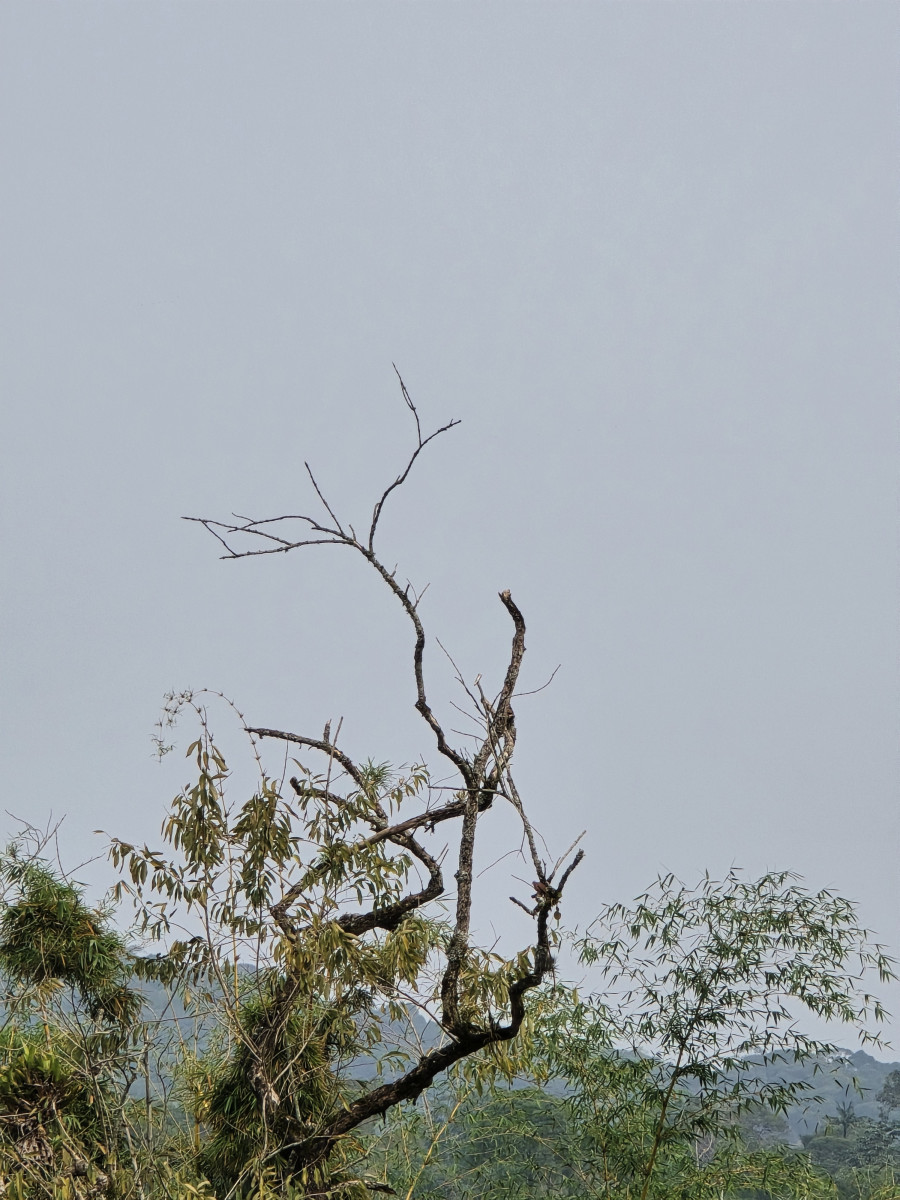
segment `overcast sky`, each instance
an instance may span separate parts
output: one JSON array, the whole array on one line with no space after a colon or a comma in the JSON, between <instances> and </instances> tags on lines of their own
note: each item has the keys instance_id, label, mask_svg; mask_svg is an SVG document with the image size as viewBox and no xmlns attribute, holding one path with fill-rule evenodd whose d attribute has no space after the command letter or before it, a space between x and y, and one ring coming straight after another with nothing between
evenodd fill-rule
<instances>
[{"instance_id":1,"label":"overcast sky","mask_svg":"<svg viewBox=\"0 0 900 1200\"><path fill-rule=\"evenodd\" d=\"M402 763L433 748L412 707L409 630L387 591L343 550L222 563L212 540L179 516L303 511L313 503L301 464L309 458L335 506L359 525L410 449L412 431L390 364L397 362L428 426L462 418L432 449L383 518L382 556L427 593L421 614L469 677L498 678L511 632L496 592L509 586L529 622L524 686L538 687L560 662L552 687L519 703L518 785L554 851L586 827L588 859L570 887L568 919L584 922L606 901L631 899L659 874L787 867L858 900L864 921L899 949L897 513L899 7L894 3L28 3L6 0L0 11L0 119L2 123L2 808L38 823L65 814L63 849L73 863L103 851L96 828L156 845L165 804L190 774L181 752L155 763L149 735L167 689L210 686L233 695L253 722L313 733L341 715L347 752ZM528 931L509 909L508 862L482 878L480 930ZM512 844L509 817L490 814L484 863ZM433 642L434 693L452 726L452 680ZM213 723L233 759L243 746L224 715ZM81 872L96 887L109 876L98 864Z\"/></svg>"}]
</instances>

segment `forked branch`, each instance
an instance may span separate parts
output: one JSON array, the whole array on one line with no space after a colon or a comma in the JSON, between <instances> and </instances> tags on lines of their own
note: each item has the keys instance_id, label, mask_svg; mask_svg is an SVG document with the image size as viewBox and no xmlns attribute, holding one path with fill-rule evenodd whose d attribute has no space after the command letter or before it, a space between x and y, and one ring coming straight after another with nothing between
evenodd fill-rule
<instances>
[{"instance_id":1,"label":"forked branch","mask_svg":"<svg viewBox=\"0 0 900 1200\"><path fill-rule=\"evenodd\" d=\"M379 519L388 496L405 482L418 456L427 444L437 437L460 423L459 419L453 419L439 428L423 439L421 431L421 426L417 410L396 365L392 364L401 388L403 398L415 421L417 436L417 445L410 457L405 468L385 490L375 505L369 532L368 547L370 553L374 551L374 539Z\"/></svg>"}]
</instances>

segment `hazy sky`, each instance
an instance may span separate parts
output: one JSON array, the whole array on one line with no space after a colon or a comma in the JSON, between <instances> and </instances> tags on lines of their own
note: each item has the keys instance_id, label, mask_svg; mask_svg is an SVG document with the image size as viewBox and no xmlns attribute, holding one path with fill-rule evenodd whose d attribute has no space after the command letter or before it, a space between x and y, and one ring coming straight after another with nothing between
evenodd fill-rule
<instances>
[{"instance_id":1,"label":"hazy sky","mask_svg":"<svg viewBox=\"0 0 900 1200\"><path fill-rule=\"evenodd\" d=\"M385 514L382 555L427 592L422 615L467 674L498 678L511 632L495 593L509 586L529 622L525 686L537 686L561 663L552 687L519 703L518 779L536 823L559 852L585 827L588 860L572 882L568 918L584 922L605 901L631 899L659 874L787 867L859 900L864 921L899 949L897 505L899 7L894 3L52 3L6 1L0 10L0 119L2 123L2 808L38 823L65 813L63 849L74 863L103 850L96 828L156 845L165 804L190 774L180 749L160 766L151 757L150 731L168 688L211 686L233 695L253 722L314 733L343 714L343 746L355 756L406 762L432 746L412 707L409 630L391 597L343 550L224 564L210 539L179 516L301 511L313 504L301 463L308 457L339 509L358 523L407 455L412 431L390 365L396 360L428 426L459 416ZM481 927L528 933L508 904L508 862L481 879ZM489 815L485 864L514 839L508 815ZM452 726L452 680L433 644L434 692ZM235 760L242 743L224 715L213 724Z\"/></svg>"}]
</instances>

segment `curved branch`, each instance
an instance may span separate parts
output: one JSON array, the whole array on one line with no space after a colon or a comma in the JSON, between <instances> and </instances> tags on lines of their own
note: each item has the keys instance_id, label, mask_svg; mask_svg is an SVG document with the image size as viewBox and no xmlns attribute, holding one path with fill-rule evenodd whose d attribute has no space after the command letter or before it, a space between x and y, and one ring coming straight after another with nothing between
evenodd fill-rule
<instances>
[{"instance_id":1,"label":"curved branch","mask_svg":"<svg viewBox=\"0 0 900 1200\"><path fill-rule=\"evenodd\" d=\"M445 889L440 864L409 836L401 841L402 836L390 839L412 852L429 870L429 881L425 888L381 909L374 909L367 913L342 915L336 922L344 931L359 936L375 928L390 931L396 929L407 914L440 897Z\"/></svg>"},{"instance_id":2,"label":"curved branch","mask_svg":"<svg viewBox=\"0 0 900 1200\"><path fill-rule=\"evenodd\" d=\"M504 1025L491 1021L484 1027L468 1026L453 1035L450 1043L424 1054L413 1068L397 1079L375 1088L332 1116L315 1140L310 1165L321 1161L328 1156L335 1141L370 1118L382 1115L398 1103L415 1099L430 1086L436 1077L458 1061L490 1045L510 1040L517 1035L526 1014L524 999L526 993L539 985L554 966L547 927L550 912L560 899L566 882L583 858L583 851L579 851L561 879L558 887L540 901L537 910L537 940L533 949L532 968L509 985L510 1020Z\"/></svg>"},{"instance_id":3,"label":"curved branch","mask_svg":"<svg viewBox=\"0 0 900 1200\"><path fill-rule=\"evenodd\" d=\"M404 469L384 491L374 506L367 542L363 543L356 536L351 525L345 529L321 489L308 463L304 464L315 492L334 524L329 528L307 514L293 514L258 520L235 515L237 522L221 522L209 518L187 517L183 519L200 524L217 539L226 551L225 558L232 559L287 552L307 546L327 544L342 545L357 550L378 572L402 604L415 629L414 668L417 696L415 706L435 734L438 751L453 763L468 787L473 786L466 757L451 746L427 699L424 682L423 662L425 634L416 610L418 599L411 601L408 587L404 589L378 559L374 550L374 539L381 513L390 494L405 482L422 450L433 440L460 423L457 419L451 420L423 438L418 412L399 372L394 364L404 401L413 416L416 426L417 444ZM274 526L297 520L307 525L310 533L322 535L296 539L287 538L263 526ZM259 549L236 549L229 538L238 536L259 538L271 544ZM300 739L267 730L261 736L282 737L296 741Z\"/></svg>"},{"instance_id":4,"label":"curved branch","mask_svg":"<svg viewBox=\"0 0 900 1200\"><path fill-rule=\"evenodd\" d=\"M367 786L360 770L347 755L331 742L321 739L317 739L274 729L254 727L246 727L247 732L261 739L268 738L281 740L320 750L339 763L362 791L367 794Z\"/></svg>"},{"instance_id":5,"label":"curved branch","mask_svg":"<svg viewBox=\"0 0 900 1200\"><path fill-rule=\"evenodd\" d=\"M415 604L410 600L407 590L400 587L395 578L371 552L360 546L360 551L378 572L401 603L414 627L416 635L413 660L417 696L415 707L433 731L439 752L456 766L468 788L473 788L475 777L465 756L450 745L442 728L427 700L424 678L424 666L425 632Z\"/></svg>"},{"instance_id":6,"label":"curved branch","mask_svg":"<svg viewBox=\"0 0 900 1200\"><path fill-rule=\"evenodd\" d=\"M404 483L421 451L432 440L460 423L458 419L452 420L423 439L421 432L421 427L417 411L396 365L392 364L400 385L404 400L415 420L418 443L405 468L387 488L374 507L367 544L369 552L373 554L375 532L385 503L390 493Z\"/></svg>"}]
</instances>

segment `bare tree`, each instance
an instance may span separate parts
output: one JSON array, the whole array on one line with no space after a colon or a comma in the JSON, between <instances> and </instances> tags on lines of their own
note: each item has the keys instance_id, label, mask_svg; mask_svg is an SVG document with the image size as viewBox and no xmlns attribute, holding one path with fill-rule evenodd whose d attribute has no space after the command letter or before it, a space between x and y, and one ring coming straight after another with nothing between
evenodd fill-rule
<instances>
[{"instance_id":1,"label":"bare tree","mask_svg":"<svg viewBox=\"0 0 900 1200\"><path fill-rule=\"evenodd\" d=\"M422 840L448 821L458 822L459 840L455 872L455 910L439 986L440 1023L445 1036L440 1045L423 1051L401 1076L368 1088L319 1119L313 1138L298 1133L293 1162L307 1169L326 1162L338 1139L401 1102L415 1099L443 1072L462 1059L515 1038L525 1020L527 995L554 970L550 916L557 911L567 880L584 855L574 847L550 867L538 852L538 842L510 770L517 738L513 702L525 651L525 619L507 589L498 596L512 623L512 641L502 686L492 698L486 694L479 679L469 688L457 671L481 730L473 747L455 747L429 700L425 676L426 635L419 609L420 596L384 565L375 547L379 523L389 497L406 482L417 460L429 443L459 423L452 420L423 437L419 414L398 371L402 396L415 425L416 443L403 468L376 501L365 537L358 536L353 526L340 518L307 464L306 469L322 510L321 515L291 514L260 519L236 514L228 521L192 517L218 540L227 559L284 553L322 544L346 547L363 557L397 600L412 627L415 706L433 736L439 754L450 763L456 778L450 799L398 822L377 799L362 818L370 829L355 846L387 844L416 860L424 874L424 886L364 911L345 911L333 917L335 927L358 938L374 931L396 931L407 917L448 894L440 859ZM479 819L498 799L510 805L517 816L535 877L531 902L510 898L532 916L536 927L531 948L508 962L504 1002L474 1009L463 980L471 945L473 865ZM352 799L332 782L332 768L341 772L355 794L371 793L367 770L340 746L328 723L320 737L247 724L247 732L255 739L277 740L320 753L328 763L328 782L317 790L317 798L338 809L349 807ZM254 1072L261 1105L280 1103L277 1089L265 1073L266 1040L275 1038L300 984L287 969L277 1005L257 1039ZM270 917L288 943L303 934L295 911L310 881L304 873L269 908ZM310 782L295 778L290 781L298 797L309 796Z\"/></svg>"}]
</instances>

